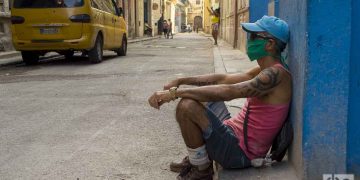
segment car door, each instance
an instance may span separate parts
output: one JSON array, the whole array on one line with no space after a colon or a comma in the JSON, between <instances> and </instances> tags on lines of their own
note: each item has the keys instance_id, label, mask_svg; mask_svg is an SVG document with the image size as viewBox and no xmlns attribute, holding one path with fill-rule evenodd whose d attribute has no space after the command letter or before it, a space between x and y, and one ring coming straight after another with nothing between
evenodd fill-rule
<instances>
[{"instance_id":1,"label":"car door","mask_svg":"<svg viewBox=\"0 0 360 180\"><path fill-rule=\"evenodd\" d=\"M120 30L118 31L120 35L119 38L120 36L120 42L122 42L123 38L127 36L125 36L126 34L126 23L124 17L120 16L119 18L119 22L120 26L119 25Z\"/></svg>"},{"instance_id":2,"label":"car door","mask_svg":"<svg viewBox=\"0 0 360 180\"><path fill-rule=\"evenodd\" d=\"M108 38L111 38L109 39L108 40L108 48L114 48L115 46L115 41L116 43L115 36L115 20L117 19L113 18L116 16L117 12L112 0L103 0L103 3L106 9L107 15L106 14L107 22L107 30Z\"/></svg>"},{"instance_id":3,"label":"car door","mask_svg":"<svg viewBox=\"0 0 360 180\"><path fill-rule=\"evenodd\" d=\"M103 46L104 44L104 49L108 49L112 47L114 42L113 38L114 34L112 18L112 11L107 2L107 0L93 0L94 5L98 6L96 8L101 10L101 14L102 21L99 22L103 23L98 27L101 27L103 33L104 39Z\"/></svg>"},{"instance_id":4,"label":"car door","mask_svg":"<svg viewBox=\"0 0 360 180\"><path fill-rule=\"evenodd\" d=\"M122 41L122 35L123 37L122 28L123 26L121 20L121 16L120 18L119 13L116 4L114 0L108 0L112 2L112 7L114 10L113 18L114 32L114 38L113 36L114 42L114 48L118 48L121 47Z\"/></svg>"}]
</instances>

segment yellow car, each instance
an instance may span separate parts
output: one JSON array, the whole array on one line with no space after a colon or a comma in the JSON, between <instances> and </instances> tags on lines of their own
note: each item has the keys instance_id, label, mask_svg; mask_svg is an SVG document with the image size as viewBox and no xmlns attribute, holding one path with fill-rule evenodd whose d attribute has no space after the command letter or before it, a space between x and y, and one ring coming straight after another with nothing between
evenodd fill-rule
<instances>
[{"instance_id":1,"label":"yellow car","mask_svg":"<svg viewBox=\"0 0 360 180\"><path fill-rule=\"evenodd\" d=\"M27 64L36 64L39 60L39 56L43 56L48 52L57 52L63 55L67 58L71 58L75 51L81 51L89 56L89 60L94 63L100 63L103 59L103 50L110 50L114 51L120 56L125 56L127 51L127 45L126 24L121 14L122 9L118 9L114 0L13 0L12 9L11 11L12 15L11 20L12 38L15 49L21 52L23 60Z\"/></svg>"}]
</instances>

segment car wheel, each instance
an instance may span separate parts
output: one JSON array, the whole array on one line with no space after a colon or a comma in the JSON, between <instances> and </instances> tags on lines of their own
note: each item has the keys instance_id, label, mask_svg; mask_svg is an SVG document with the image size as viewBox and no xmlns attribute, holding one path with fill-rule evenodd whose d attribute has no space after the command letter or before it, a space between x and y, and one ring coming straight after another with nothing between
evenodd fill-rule
<instances>
[{"instance_id":1,"label":"car wheel","mask_svg":"<svg viewBox=\"0 0 360 180\"><path fill-rule=\"evenodd\" d=\"M89 52L89 54L88 52L90 62L95 63L100 63L103 59L103 41L102 36L98 35L96 39L95 45Z\"/></svg>"},{"instance_id":2,"label":"car wheel","mask_svg":"<svg viewBox=\"0 0 360 180\"><path fill-rule=\"evenodd\" d=\"M39 61L39 54L37 52L29 51L23 51L21 52L22 58L23 60L26 65L34 65L38 63Z\"/></svg>"},{"instance_id":3,"label":"car wheel","mask_svg":"<svg viewBox=\"0 0 360 180\"><path fill-rule=\"evenodd\" d=\"M117 55L120 56L126 56L127 52L127 40L125 36L123 39L121 48L117 50Z\"/></svg>"}]
</instances>

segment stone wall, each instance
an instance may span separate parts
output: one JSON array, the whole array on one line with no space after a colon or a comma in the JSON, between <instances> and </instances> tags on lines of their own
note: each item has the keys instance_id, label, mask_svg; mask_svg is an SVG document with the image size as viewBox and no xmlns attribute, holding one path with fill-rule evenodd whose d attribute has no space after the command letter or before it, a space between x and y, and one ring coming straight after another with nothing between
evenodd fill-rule
<instances>
[{"instance_id":1,"label":"stone wall","mask_svg":"<svg viewBox=\"0 0 360 180\"><path fill-rule=\"evenodd\" d=\"M10 51L14 50L14 48L12 44L11 26L10 15L11 17L10 9L9 0L3 0L2 4L1 2L0 5L0 52L3 51Z\"/></svg>"}]
</instances>

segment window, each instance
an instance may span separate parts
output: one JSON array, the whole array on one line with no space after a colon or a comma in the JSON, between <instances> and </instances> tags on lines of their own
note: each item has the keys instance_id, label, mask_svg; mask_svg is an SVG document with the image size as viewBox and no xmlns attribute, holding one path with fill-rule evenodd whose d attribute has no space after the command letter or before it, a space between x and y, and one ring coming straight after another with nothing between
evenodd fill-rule
<instances>
[{"instance_id":1,"label":"window","mask_svg":"<svg viewBox=\"0 0 360 180\"><path fill-rule=\"evenodd\" d=\"M196 0L196 4L199 5L201 4L201 0Z\"/></svg>"},{"instance_id":2,"label":"window","mask_svg":"<svg viewBox=\"0 0 360 180\"><path fill-rule=\"evenodd\" d=\"M91 0L91 6L94 8L101 10L100 6L97 1L93 0Z\"/></svg>"},{"instance_id":3,"label":"window","mask_svg":"<svg viewBox=\"0 0 360 180\"><path fill-rule=\"evenodd\" d=\"M0 34L3 33L5 33L5 27L3 23L0 23Z\"/></svg>"},{"instance_id":4,"label":"window","mask_svg":"<svg viewBox=\"0 0 360 180\"><path fill-rule=\"evenodd\" d=\"M105 11L110 13L114 14L114 10L116 9L113 8L111 0L100 0L102 1L105 8Z\"/></svg>"},{"instance_id":5,"label":"window","mask_svg":"<svg viewBox=\"0 0 360 180\"><path fill-rule=\"evenodd\" d=\"M0 0L0 12L5 12L4 1L5 0Z\"/></svg>"},{"instance_id":6,"label":"window","mask_svg":"<svg viewBox=\"0 0 360 180\"><path fill-rule=\"evenodd\" d=\"M92 7L93 7L100 10L111 13L117 15L117 11L116 10L115 5L112 0L92 0Z\"/></svg>"},{"instance_id":7,"label":"window","mask_svg":"<svg viewBox=\"0 0 360 180\"><path fill-rule=\"evenodd\" d=\"M30 0L32 1L26 0L15 0L14 3L14 8L65 8L80 7L84 5L84 0Z\"/></svg>"}]
</instances>

